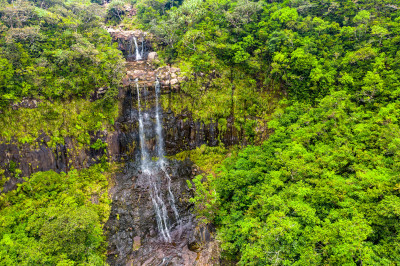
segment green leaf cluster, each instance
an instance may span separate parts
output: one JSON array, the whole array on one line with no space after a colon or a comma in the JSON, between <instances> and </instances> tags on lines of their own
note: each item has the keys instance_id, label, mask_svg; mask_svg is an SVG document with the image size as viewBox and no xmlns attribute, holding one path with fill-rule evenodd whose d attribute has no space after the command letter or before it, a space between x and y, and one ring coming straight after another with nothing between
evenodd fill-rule
<instances>
[{"instance_id":1,"label":"green leaf cluster","mask_svg":"<svg viewBox=\"0 0 400 266\"><path fill-rule=\"evenodd\" d=\"M68 173L59 174L52 171L35 173L31 178L20 184L16 190L0 195L0 265L104 265L106 244L101 225L108 219L110 208L110 201L107 193L108 183L102 168L98 165L82 171L73 170Z\"/></svg>"},{"instance_id":2,"label":"green leaf cluster","mask_svg":"<svg viewBox=\"0 0 400 266\"><path fill-rule=\"evenodd\" d=\"M294 102L283 110L277 110L269 126L275 130L274 134L260 146L249 146L225 161L218 178L213 181L218 195L220 208L216 211L215 222L220 226L219 235L223 241L222 246L227 257L239 261L239 265L393 265L400 263L400 229L398 221L400 217L400 163L399 142L400 123L399 101L387 104L374 110L369 110L352 102L350 96L344 91L339 91L322 99L316 107Z\"/></svg>"},{"instance_id":3,"label":"green leaf cluster","mask_svg":"<svg viewBox=\"0 0 400 266\"><path fill-rule=\"evenodd\" d=\"M237 126L242 127L246 120L267 116L276 105L275 99L287 95L300 101L313 102L336 90L344 90L353 95L360 104L372 105L397 99L399 92L399 49L400 11L396 0L355 2L349 0L337 2L305 1L226 1L222 0L186 1L172 7L169 1L159 2L144 0L138 2L137 22L144 28L152 32L164 44L160 48L165 61L179 65L188 78L182 89L185 94L185 101L171 101L170 108L178 111L186 108L205 122L211 116L218 119L231 115L235 116Z\"/></svg>"},{"instance_id":4,"label":"green leaf cluster","mask_svg":"<svg viewBox=\"0 0 400 266\"><path fill-rule=\"evenodd\" d=\"M60 1L35 1L20 0L2 3L0 10L0 107L5 108L12 102L17 102L24 97L30 97L48 99L69 99L73 97L82 97L86 98L98 88L103 87L108 88L106 101L114 97L116 89L122 79L123 67L121 53L116 46L111 44L111 37L102 26L104 15L103 8L99 5L86 0Z\"/></svg>"}]
</instances>

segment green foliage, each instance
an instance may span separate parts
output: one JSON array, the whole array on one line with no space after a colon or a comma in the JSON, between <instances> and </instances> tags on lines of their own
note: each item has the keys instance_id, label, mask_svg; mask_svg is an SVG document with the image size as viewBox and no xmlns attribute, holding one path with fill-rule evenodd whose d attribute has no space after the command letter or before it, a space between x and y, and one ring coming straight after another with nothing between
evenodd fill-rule
<instances>
[{"instance_id":1,"label":"green foliage","mask_svg":"<svg viewBox=\"0 0 400 266\"><path fill-rule=\"evenodd\" d=\"M102 148L106 148L107 147L107 143L104 143L101 139L97 139L95 143L93 143L90 147L96 150L98 150Z\"/></svg>"},{"instance_id":2,"label":"green foliage","mask_svg":"<svg viewBox=\"0 0 400 266\"><path fill-rule=\"evenodd\" d=\"M193 150L184 151L172 157L181 160L189 159L193 162L200 168L200 170L205 172L215 174L219 165L226 157L229 151L229 150L225 148L222 144L219 146L214 147L210 147L205 144ZM235 150L235 147L232 147L231 150Z\"/></svg>"},{"instance_id":3,"label":"green foliage","mask_svg":"<svg viewBox=\"0 0 400 266\"><path fill-rule=\"evenodd\" d=\"M79 171L73 170L67 174L63 173L59 174L51 171L35 173L32 177L22 184L16 190L0 195L0 265L7 265L87 265L104 265L106 244L102 232L102 225L108 218L110 209L107 191L108 183L99 165Z\"/></svg>"},{"instance_id":4,"label":"green foliage","mask_svg":"<svg viewBox=\"0 0 400 266\"><path fill-rule=\"evenodd\" d=\"M156 2L148 0L143 0L138 3L138 22L162 41L167 61L179 63L189 79L183 89L189 99L182 105L195 113L203 120L207 120L204 114L212 110L205 102L213 99L225 113L216 112L212 114L219 119L230 114L242 119L249 118L246 112L253 104L252 98L263 98L258 95L268 89L270 99L274 89L284 88L290 97L294 97L298 100L313 102L327 95L332 91L342 89L343 82L347 82L345 89L350 93L361 92L357 100L372 104L398 98L399 74L398 49L399 45L400 11L396 7L396 1L356 3L345 1L328 3L315 1L306 4L302 2L264 1L259 2L245 1L183 1L181 5L170 9L167 2ZM268 99L261 100L256 115L262 117L268 107L276 106ZM236 97L241 94L246 94L245 98ZM229 93L232 87L236 88L233 93ZM254 84L243 81L254 80ZM368 82L371 77L375 81Z\"/></svg>"},{"instance_id":5,"label":"green foliage","mask_svg":"<svg viewBox=\"0 0 400 266\"><path fill-rule=\"evenodd\" d=\"M399 192L400 160L398 149L399 117L399 54L400 12L395 1L334 2L270 1L184 1L179 7L171 9L150 4L151 1L143 0L139 5L152 7L147 14L138 12L138 21L163 41L166 60L180 65L188 80L182 87L185 97L164 97L164 107L177 111L188 109L197 117L207 122L212 118L221 123L219 127L223 131L227 117L234 116L236 127L245 130L249 144L253 141L258 129L257 118L265 119L275 106L273 92L277 89L284 91L290 100L282 102L268 126L275 131L262 146L250 146L225 161L222 171L216 176L199 175L193 181L196 189L194 199L199 217L205 222L213 221L217 225L225 256L244 265L394 265L400 263ZM206 167L206 171L215 173L217 161ZM192 160L208 165L200 156L191 156Z\"/></svg>"},{"instance_id":6,"label":"green foliage","mask_svg":"<svg viewBox=\"0 0 400 266\"><path fill-rule=\"evenodd\" d=\"M0 136L4 141L9 142L14 138L21 144L25 143L34 144L41 133L45 133L50 139L49 146L54 148L58 144L64 144L64 137L73 137L77 142L78 146L85 147L91 146L89 131L100 131L113 129L110 123L118 114L118 107L114 104L108 108L104 107L103 102L99 101L93 103L87 100L79 99L67 102L55 101L53 103L46 101L39 103L37 108L30 109L28 108L21 108L17 110L4 110L4 114L0 118L0 125L2 129ZM92 148L105 148L104 144L98 143Z\"/></svg>"},{"instance_id":7,"label":"green foliage","mask_svg":"<svg viewBox=\"0 0 400 266\"><path fill-rule=\"evenodd\" d=\"M231 147L230 149L226 149L223 145L212 147L204 145L193 150L181 152L173 157L179 160L183 160L189 158L197 166L201 173L191 180L187 180L188 187L194 191L194 196L190 200L190 202L195 204L195 214L200 224L205 225L213 221L215 217L215 214L218 208L218 196L215 189L215 175L224 159L236 151L238 147Z\"/></svg>"},{"instance_id":8,"label":"green foliage","mask_svg":"<svg viewBox=\"0 0 400 266\"><path fill-rule=\"evenodd\" d=\"M97 87L108 87L111 94L119 84L122 77L123 69L121 53L115 45L111 45L111 38L107 32L100 27L103 16L103 10L99 5L85 0L63 1L31 1L22 0L3 4L0 9L1 33L4 38L0 38L0 108L4 108L12 101L16 101L23 97L31 97L49 99L56 99L76 97L88 97Z\"/></svg>"},{"instance_id":9,"label":"green foliage","mask_svg":"<svg viewBox=\"0 0 400 266\"><path fill-rule=\"evenodd\" d=\"M121 0L112 0L107 6L107 14L106 18L107 18L109 24L117 24L123 20L123 18L127 11L126 8L126 4L127 6L129 1Z\"/></svg>"},{"instance_id":10,"label":"green foliage","mask_svg":"<svg viewBox=\"0 0 400 266\"><path fill-rule=\"evenodd\" d=\"M194 193L194 197L190 199L190 202L195 204L196 217L198 221L200 226L209 224L215 218L214 216L218 208L218 199L217 194L214 187L212 187L214 178L211 174L206 177L202 175L197 175L192 181L194 185ZM187 185L191 190L193 187L192 183L187 179Z\"/></svg>"},{"instance_id":11,"label":"green foliage","mask_svg":"<svg viewBox=\"0 0 400 266\"><path fill-rule=\"evenodd\" d=\"M217 176L198 176L193 180L196 190L194 200L198 211L207 223L211 219L219 227L218 232L226 256L242 265L395 265L400 263L399 193L400 159L398 151L399 114L400 37L400 10L396 1L343 1L337 2L305 1L185 1L177 8L167 9L153 5L147 0L142 0L139 5L152 7L151 12L138 14L138 21L164 42L164 53L167 61L179 64L188 81L181 88L186 97L164 97L165 107L176 111L188 109L198 118L207 121L212 118L221 122L220 129L224 129L226 118L233 115L236 127L244 129L250 144L254 139L258 125L257 118L265 119L276 105L271 99L275 89L283 90L290 100L282 103L267 126L275 131L262 146L250 146L225 161L223 169ZM151 24L149 14L154 14Z\"/></svg>"},{"instance_id":12,"label":"green foliage","mask_svg":"<svg viewBox=\"0 0 400 266\"><path fill-rule=\"evenodd\" d=\"M214 221L220 226L219 233L226 256L239 260L239 265L354 265L360 263L371 265L387 265L399 263L400 239L400 228L397 222L400 218L400 196L399 192L400 174L400 155L398 147L399 143L397 133L400 129L400 102L388 103L372 110L367 110L351 101L351 97L344 91L338 91L322 99L316 107L294 102L283 110L278 110L269 125L275 132L261 147L250 146L225 161L223 169L218 178L212 180L207 186L215 188L220 206L216 212Z\"/></svg>"}]
</instances>

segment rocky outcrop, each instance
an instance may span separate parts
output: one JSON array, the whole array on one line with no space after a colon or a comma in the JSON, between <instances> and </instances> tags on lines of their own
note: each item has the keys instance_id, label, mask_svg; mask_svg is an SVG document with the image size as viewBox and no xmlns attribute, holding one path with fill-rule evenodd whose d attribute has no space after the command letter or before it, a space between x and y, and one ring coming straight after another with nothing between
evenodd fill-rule
<instances>
[{"instance_id":1,"label":"rocky outcrop","mask_svg":"<svg viewBox=\"0 0 400 266\"><path fill-rule=\"evenodd\" d=\"M219 130L217 121L210 120L207 124L205 122L193 119L191 112L184 112L180 114L175 114L170 110L163 110L162 114L163 124L163 133L167 155L174 155L180 152L196 148L204 144L211 146L217 146L221 142L227 146L238 144L242 133L233 126L234 118L228 118L227 123L226 130L223 131ZM114 132L118 137L118 153L125 158L133 158L134 149L130 149L128 144L133 142L138 143L138 125L136 85L134 83L126 87L121 92L123 111L115 124L116 132ZM151 120L155 121L155 95L154 87L147 87L141 91L146 95L146 103L145 112L149 115ZM154 150L154 146L156 141L156 136L154 132L148 136L149 140L150 150ZM170 90L164 89L162 93L174 93ZM152 126L154 130L155 125Z\"/></svg>"},{"instance_id":2,"label":"rocky outcrop","mask_svg":"<svg viewBox=\"0 0 400 266\"><path fill-rule=\"evenodd\" d=\"M153 36L149 33L144 31L138 30L132 30L128 31L120 29L111 28L107 28L107 32L108 31L112 37L113 41L118 43L118 47L122 52L127 60L128 61L134 61L138 60L135 53L136 45L140 51L143 57L139 60L146 60L149 52L152 51ZM134 43L136 39L136 44Z\"/></svg>"},{"instance_id":3,"label":"rocky outcrop","mask_svg":"<svg viewBox=\"0 0 400 266\"><path fill-rule=\"evenodd\" d=\"M118 29L112 28L111 27L106 29L108 32L112 37L114 41L129 40L134 36L137 38L142 38L140 37L146 38L147 42L150 38L151 40L151 35L148 33L144 31L140 30L124 30L117 28Z\"/></svg>"},{"instance_id":4,"label":"rocky outcrop","mask_svg":"<svg viewBox=\"0 0 400 266\"><path fill-rule=\"evenodd\" d=\"M178 211L181 218L179 222L170 218L171 237L173 241L169 242L163 241L157 231L157 224L148 190L148 183L145 176L138 169L138 165L134 162L130 162L123 173L116 175L115 184L111 191L113 202L110 218L106 224L105 231L109 240L108 257L107 262L111 265L184 265L196 265L200 266L211 265L219 265L219 247L213 236L214 232L212 228L198 225L192 211L193 205L188 201L192 195L185 181L193 177L192 164L189 160L179 161L169 161L169 170L172 181L171 188L174 195L178 195L176 199ZM168 207L169 217L174 217L173 211ZM164 188L168 184L162 184Z\"/></svg>"},{"instance_id":5,"label":"rocky outcrop","mask_svg":"<svg viewBox=\"0 0 400 266\"><path fill-rule=\"evenodd\" d=\"M167 89L179 90L180 84L186 80L186 78L183 74L179 68L167 66L156 68L158 69L153 69L153 65L148 61L136 61L132 62L126 62L127 75L123 80L123 85L126 87L135 85L136 78L140 83L142 85L149 87L154 87L157 78L160 83L162 88Z\"/></svg>"},{"instance_id":6,"label":"rocky outcrop","mask_svg":"<svg viewBox=\"0 0 400 266\"><path fill-rule=\"evenodd\" d=\"M37 108L38 104L42 101L38 99L23 98L20 102L12 104L11 106L13 110L18 110L20 108Z\"/></svg>"},{"instance_id":7,"label":"rocky outcrop","mask_svg":"<svg viewBox=\"0 0 400 266\"><path fill-rule=\"evenodd\" d=\"M148 56L147 60L151 63L159 61L158 60L158 56L157 52L150 52L149 54L148 52Z\"/></svg>"},{"instance_id":8,"label":"rocky outcrop","mask_svg":"<svg viewBox=\"0 0 400 266\"><path fill-rule=\"evenodd\" d=\"M23 177L28 177L35 172L52 170L58 172L67 172L71 169L82 169L99 162L104 153L103 149L98 150L91 148L87 149L79 148L80 146L73 138L66 137L63 144L59 144L55 147L49 147L50 137L43 135L39 137L34 145L22 144L18 144L16 141L8 143L4 142L0 144L0 168L5 170L4 175L11 178L5 183L3 193L16 188L16 184L20 183L24 181ZM105 141L113 138L106 132L99 132L91 134L91 145L99 139ZM14 170L19 168L19 171Z\"/></svg>"}]
</instances>

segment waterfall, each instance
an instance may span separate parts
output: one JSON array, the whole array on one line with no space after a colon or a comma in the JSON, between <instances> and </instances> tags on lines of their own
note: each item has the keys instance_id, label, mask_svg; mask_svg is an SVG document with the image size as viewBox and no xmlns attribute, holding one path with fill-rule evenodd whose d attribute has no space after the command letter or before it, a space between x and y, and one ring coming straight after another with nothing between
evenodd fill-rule
<instances>
[{"instance_id":1,"label":"waterfall","mask_svg":"<svg viewBox=\"0 0 400 266\"><path fill-rule=\"evenodd\" d=\"M148 170L149 156L147 150L145 146L145 137L143 121L143 117L141 109L140 94L138 79L135 80L137 91L138 99L138 103L139 123L139 135L140 139L141 157L141 163L142 171L144 172Z\"/></svg>"},{"instance_id":2,"label":"waterfall","mask_svg":"<svg viewBox=\"0 0 400 266\"><path fill-rule=\"evenodd\" d=\"M132 38L134 42L135 46L136 56L136 61L142 60L142 56L139 51L139 46L138 48L137 40L135 36L132 37L134 38Z\"/></svg>"},{"instance_id":3,"label":"waterfall","mask_svg":"<svg viewBox=\"0 0 400 266\"><path fill-rule=\"evenodd\" d=\"M162 198L159 187L158 180L155 169L150 159L148 151L146 147L146 137L145 133L143 116L142 111L140 97L140 91L139 86L138 79L135 80L137 92L138 107L139 125L139 136L141 155L141 167L142 173L148 180L150 187L150 196L155 210L156 216L157 225L160 232L164 240L168 242L171 242L170 232L168 226L168 215L166 206Z\"/></svg>"},{"instance_id":4,"label":"waterfall","mask_svg":"<svg viewBox=\"0 0 400 266\"><path fill-rule=\"evenodd\" d=\"M160 85L158 78L157 77L155 86L156 104L156 133L158 141L157 142L157 147L158 163L160 167L164 173L167 179L168 183L168 187L169 199L170 205L173 211L178 224L182 223L181 222L180 219L179 214L176 207L175 200L174 196L171 190L171 178L167 170L167 163L165 159L164 147L163 146L164 142L162 134L162 123L160 117L159 103Z\"/></svg>"}]
</instances>

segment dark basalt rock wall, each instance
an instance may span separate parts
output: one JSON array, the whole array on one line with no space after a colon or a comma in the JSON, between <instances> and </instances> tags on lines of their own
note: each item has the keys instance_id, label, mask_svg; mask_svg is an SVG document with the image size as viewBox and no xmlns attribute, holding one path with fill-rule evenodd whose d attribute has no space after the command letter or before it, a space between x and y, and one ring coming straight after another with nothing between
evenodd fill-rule
<instances>
[{"instance_id":1,"label":"dark basalt rock wall","mask_svg":"<svg viewBox=\"0 0 400 266\"><path fill-rule=\"evenodd\" d=\"M133 39L135 37L139 50L142 51L143 49L143 59L147 59L148 52L152 50L152 36L148 33L140 30L136 30L126 31L118 29L108 28L107 30L111 35L114 42L118 43L118 49L122 51L123 54L128 61L134 61L137 59L135 55L135 45Z\"/></svg>"},{"instance_id":2,"label":"dark basalt rock wall","mask_svg":"<svg viewBox=\"0 0 400 266\"><path fill-rule=\"evenodd\" d=\"M67 172L72 168L79 169L86 168L100 161L101 157L105 154L103 149L97 150L92 148L86 149L78 148L79 146L74 139L67 137L64 140L64 144L59 144L54 148L49 147L48 143L50 140L49 136L43 135L37 139L35 145L19 144L15 141L0 144L0 168L5 170L4 175L10 179L4 185L3 193L16 188L16 184L23 182L25 180L19 177L28 177L35 172L52 170L58 172ZM95 143L97 139L106 140L107 132L91 133L91 144ZM16 178L16 169L21 171Z\"/></svg>"},{"instance_id":3,"label":"dark basalt rock wall","mask_svg":"<svg viewBox=\"0 0 400 266\"><path fill-rule=\"evenodd\" d=\"M163 117L163 129L165 145L165 149L168 155L174 155L180 152L193 149L204 144L211 146L219 145L220 142L227 146L238 144L240 140L240 133L233 125L233 119L229 117L226 131L222 132L218 129L218 123L211 120L208 124L198 120L194 120L190 112L184 112L180 114L175 114L169 110L163 110L162 119ZM137 134L138 127L137 114L137 96L135 84L124 89L122 100L122 113L115 125L117 132L119 145L121 156L127 156L132 155L133 150L129 151L127 144L138 139ZM154 120L155 114L155 100L154 87L148 87L145 91L148 106L143 106ZM155 145L155 136L150 136L150 146ZM172 93L167 89L162 93Z\"/></svg>"},{"instance_id":4,"label":"dark basalt rock wall","mask_svg":"<svg viewBox=\"0 0 400 266\"><path fill-rule=\"evenodd\" d=\"M181 162L177 161L169 161L169 171L171 178L171 191L176 197L176 204L181 219L178 223L174 218L173 210L167 205L169 215L171 242L165 242L160 236L158 230L152 203L148 189L149 184L147 178L138 170L139 166L134 162L128 163L123 173L118 174L115 179L116 183L111 191L113 203L110 217L105 227L105 232L109 240L108 257L107 262L111 265L196 265L196 260L201 254L199 247L211 239L210 231L207 227L201 229L207 239L203 239L196 222L189 199L192 195L186 184L186 179L190 179L192 175L192 164L189 160ZM162 187L168 186L164 178Z\"/></svg>"},{"instance_id":5,"label":"dark basalt rock wall","mask_svg":"<svg viewBox=\"0 0 400 266\"><path fill-rule=\"evenodd\" d=\"M68 172L70 168L80 169L88 167L93 164L99 162L104 153L103 149L97 150L91 148L87 149L78 148L77 142L73 139L68 137L64 139L64 144L58 144L56 148L52 148L47 144L51 138L45 135L38 138L36 147L32 149L32 145L21 145L14 141L7 144L0 144L0 167L5 170L5 176L11 177L4 187L4 192L16 188L16 184L23 181L23 179L14 177L14 172L10 170L10 164L14 164L22 171L20 176L28 177L35 172L53 170L57 172ZM226 132L219 132L217 122L210 121L207 125L203 122L194 120L189 112L175 114L169 110L163 110L163 121L165 148L167 155L173 155L186 150L194 149L204 144L215 146L221 142L227 146L240 143L239 133L233 125L233 120L229 118ZM137 97L135 83L120 89L121 113L114 126L115 132L91 132L91 144L95 143L98 138L107 143L107 155L111 161L132 160L137 149L139 140L138 133ZM155 118L154 87L147 87L146 92L148 112L154 121ZM156 140L155 136L150 136L148 145L153 151ZM173 93L169 90L164 89L164 93Z\"/></svg>"}]
</instances>

